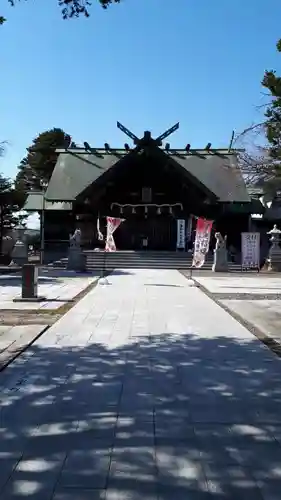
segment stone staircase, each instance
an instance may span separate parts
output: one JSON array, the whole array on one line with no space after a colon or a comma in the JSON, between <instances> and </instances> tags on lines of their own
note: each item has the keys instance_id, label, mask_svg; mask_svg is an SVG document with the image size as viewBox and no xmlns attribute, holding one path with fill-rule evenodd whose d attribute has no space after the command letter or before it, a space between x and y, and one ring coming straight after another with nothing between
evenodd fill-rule
<instances>
[{"instance_id":1,"label":"stone staircase","mask_svg":"<svg viewBox=\"0 0 281 500\"><path fill-rule=\"evenodd\" d=\"M179 269L186 270L191 267L192 259L191 253L179 252L151 251L120 251L108 253L106 252L95 252L87 251L87 270L106 269L106 270L121 269ZM208 266L211 270L211 262L206 262L205 266Z\"/></svg>"},{"instance_id":2,"label":"stone staircase","mask_svg":"<svg viewBox=\"0 0 281 500\"><path fill-rule=\"evenodd\" d=\"M161 251L119 251L110 253L104 252L96 252L92 250L85 250L86 258L86 269L88 272L95 271L111 271L115 269L173 269L185 271L191 268L192 262L192 254L187 252ZM67 267L67 258L62 258L48 265L48 267L52 267L64 269ZM207 271L211 271L213 260L212 254L209 254L201 270ZM236 264L230 264L230 271L241 271L241 266Z\"/></svg>"},{"instance_id":3,"label":"stone staircase","mask_svg":"<svg viewBox=\"0 0 281 500\"><path fill-rule=\"evenodd\" d=\"M65 269L67 268L67 264L68 258L66 257L62 258L61 258L48 263L46 267L49 268L61 269Z\"/></svg>"}]
</instances>

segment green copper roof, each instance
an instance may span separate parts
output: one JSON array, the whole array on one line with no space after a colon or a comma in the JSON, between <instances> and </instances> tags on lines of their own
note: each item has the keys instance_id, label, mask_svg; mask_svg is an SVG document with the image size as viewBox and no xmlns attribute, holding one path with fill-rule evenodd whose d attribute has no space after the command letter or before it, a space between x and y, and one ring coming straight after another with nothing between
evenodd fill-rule
<instances>
[{"instance_id":1,"label":"green copper roof","mask_svg":"<svg viewBox=\"0 0 281 500\"><path fill-rule=\"evenodd\" d=\"M58 202L51 202L46 200L44 205L44 193L40 192L30 192L27 197L26 201L23 207L23 210L33 212L44 210L64 210L64 211L68 210L72 210L72 203Z\"/></svg>"},{"instance_id":2,"label":"green copper roof","mask_svg":"<svg viewBox=\"0 0 281 500\"><path fill-rule=\"evenodd\" d=\"M211 191L215 194L220 201L225 202L250 202L250 197L247 191L245 183L238 165L237 157L233 154L226 153L221 155L215 154L202 155L202 157L194 155L180 155L175 158L177 162L181 165L195 177Z\"/></svg>"},{"instance_id":3,"label":"green copper roof","mask_svg":"<svg viewBox=\"0 0 281 500\"><path fill-rule=\"evenodd\" d=\"M215 153L202 150L191 151L188 155L185 150L171 150L168 152L161 150L166 155L172 158L188 172L197 179L222 202L250 202L250 197L246 189L245 183L237 163L237 155L226 150L217 150ZM46 199L53 201L74 201L76 197L126 155L131 155L124 150L111 150L111 152L103 150L95 150L95 154L85 154L85 150L75 149L76 150L61 151L46 193Z\"/></svg>"},{"instance_id":4,"label":"green copper roof","mask_svg":"<svg viewBox=\"0 0 281 500\"><path fill-rule=\"evenodd\" d=\"M112 154L106 154L97 156L92 154L79 154L75 149L75 152L62 153L60 154L46 192L46 199L52 201L74 201L79 194L118 161L119 157Z\"/></svg>"}]
</instances>

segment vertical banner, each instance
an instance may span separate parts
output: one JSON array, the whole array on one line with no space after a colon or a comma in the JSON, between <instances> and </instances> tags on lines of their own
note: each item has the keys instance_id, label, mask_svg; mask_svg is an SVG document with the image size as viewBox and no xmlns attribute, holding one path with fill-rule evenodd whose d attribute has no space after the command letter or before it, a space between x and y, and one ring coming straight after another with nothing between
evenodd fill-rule
<instances>
[{"instance_id":1,"label":"vertical banner","mask_svg":"<svg viewBox=\"0 0 281 500\"><path fill-rule=\"evenodd\" d=\"M107 229L106 240L105 251L109 252L113 252L116 251L116 247L115 242L113 236L113 234L115 231L120 225L124 220L125 219L111 217L107 217Z\"/></svg>"},{"instance_id":2,"label":"vertical banner","mask_svg":"<svg viewBox=\"0 0 281 500\"><path fill-rule=\"evenodd\" d=\"M195 239L193 259L192 266L199 268L202 267L205 261L206 255L208 253L209 249L210 238L213 221L210 221L203 218L198 218L196 228L196 235Z\"/></svg>"},{"instance_id":3,"label":"vertical banner","mask_svg":"<svg viewBox=\"0 0 281 500\"><path fill-rule=\"evenodd\" d=\"M242 232L241 235L241 249L242 257L241 262L242 268L248 268L246 269L256 268L260 268L260 233L256 232Z\"/></svg>"},{"instance_id":4,"label":"vertical banner","mask_svg":"<svg viewBox=\"0 0 281 500\"><path fill-rule=\"evenodd\" d=\"M183 219L177 219L177 244L176 248L179 249L185 249L185 220Z\"/></svg>"}]
</instances>

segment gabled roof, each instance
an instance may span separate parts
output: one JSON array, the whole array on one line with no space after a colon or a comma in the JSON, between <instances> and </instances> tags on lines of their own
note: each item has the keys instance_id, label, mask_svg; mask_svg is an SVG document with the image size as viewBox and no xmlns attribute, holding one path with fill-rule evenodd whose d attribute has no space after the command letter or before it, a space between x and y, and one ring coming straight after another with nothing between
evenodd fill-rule
<instances>
[{"instance_id":1,"label":"gabled roof","mask_svg":"<svg viewBox=\"0 0 281 500\"><path fill-rule=\"evenodd\" d=\"M74 201L77 196L118 161L118 156L107 154L101 154L98 156L91 154L85 154L85 150L76 150L70 150L66 153L61 153L58 158L54 171L49 183L46 193L46 199L52 201Z\"/></svg>"},{"instance_id":2,"label":"gabled roof","mask_svg":"<svg viewBox=\"0 0 281 500\"><path fill-rule=\"evenodd\" d=\"M46 210L53 210L57 211L58 210L67 211L72 210L72 203L64 202L53 202L44 200L44 192L30 192L28 195L24 205L23 210L31 212Z\"/></svg>"},{"instance_id":3,"label":"gabled roof","mask_svg":"<svg viewBox=\"0 0 281 500\"><path fill-rule=\"evenodd\" d=\"M237 156L232 153L225 152L222 154L207 154L203 152L202 157L194 155L176 155L176 161L186 169L211 191L214 193L221 202L250 202L250 197L247 191L245 183L241 172L238 166Z\"/></svg>"},{"instance_id":4,"label":"gabled roof","mask_svg":"<svg viewBox=\"0 0 281 500\"><path fill-rule=\"evenodd\" d=\"M213 193L215 197L224 202L249 202L250 198L237 163L237 154L224 150L216 150L215 152L203 150L192 150L188 153L184 150L174 150L166 151L159 148L160 151L172 159L185 169L188 174L194 178L209 191ZM134 154L135 149L129 152L123 149L106 151L101 149L94 150L93 154L85 154L85 149L73 149L71 150L58 150L60 154L46 193L46 199L52 201L74 201L78 195L110 169L121 159L128 155Z\"/></svg>"}]
</instances>

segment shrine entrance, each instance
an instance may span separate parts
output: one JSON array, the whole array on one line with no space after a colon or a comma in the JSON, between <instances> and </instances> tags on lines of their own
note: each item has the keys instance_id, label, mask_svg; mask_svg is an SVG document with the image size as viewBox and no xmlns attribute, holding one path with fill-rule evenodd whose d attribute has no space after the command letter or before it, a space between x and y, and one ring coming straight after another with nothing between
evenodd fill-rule
<instances>
[{"instance_id":1,"label":"shrine entrance","mask_svg":"<svg viewBox=\"0 0 281 500\"><path fill-rule=\"evenodd\" d=\"M114 236L116 247L120 250L175 250L176 246L177 228L177 223L175 218L170 215L163 214L149 217L137 216L133 216L125 220L119 227Z\"/></svg>"}]
</instances>

